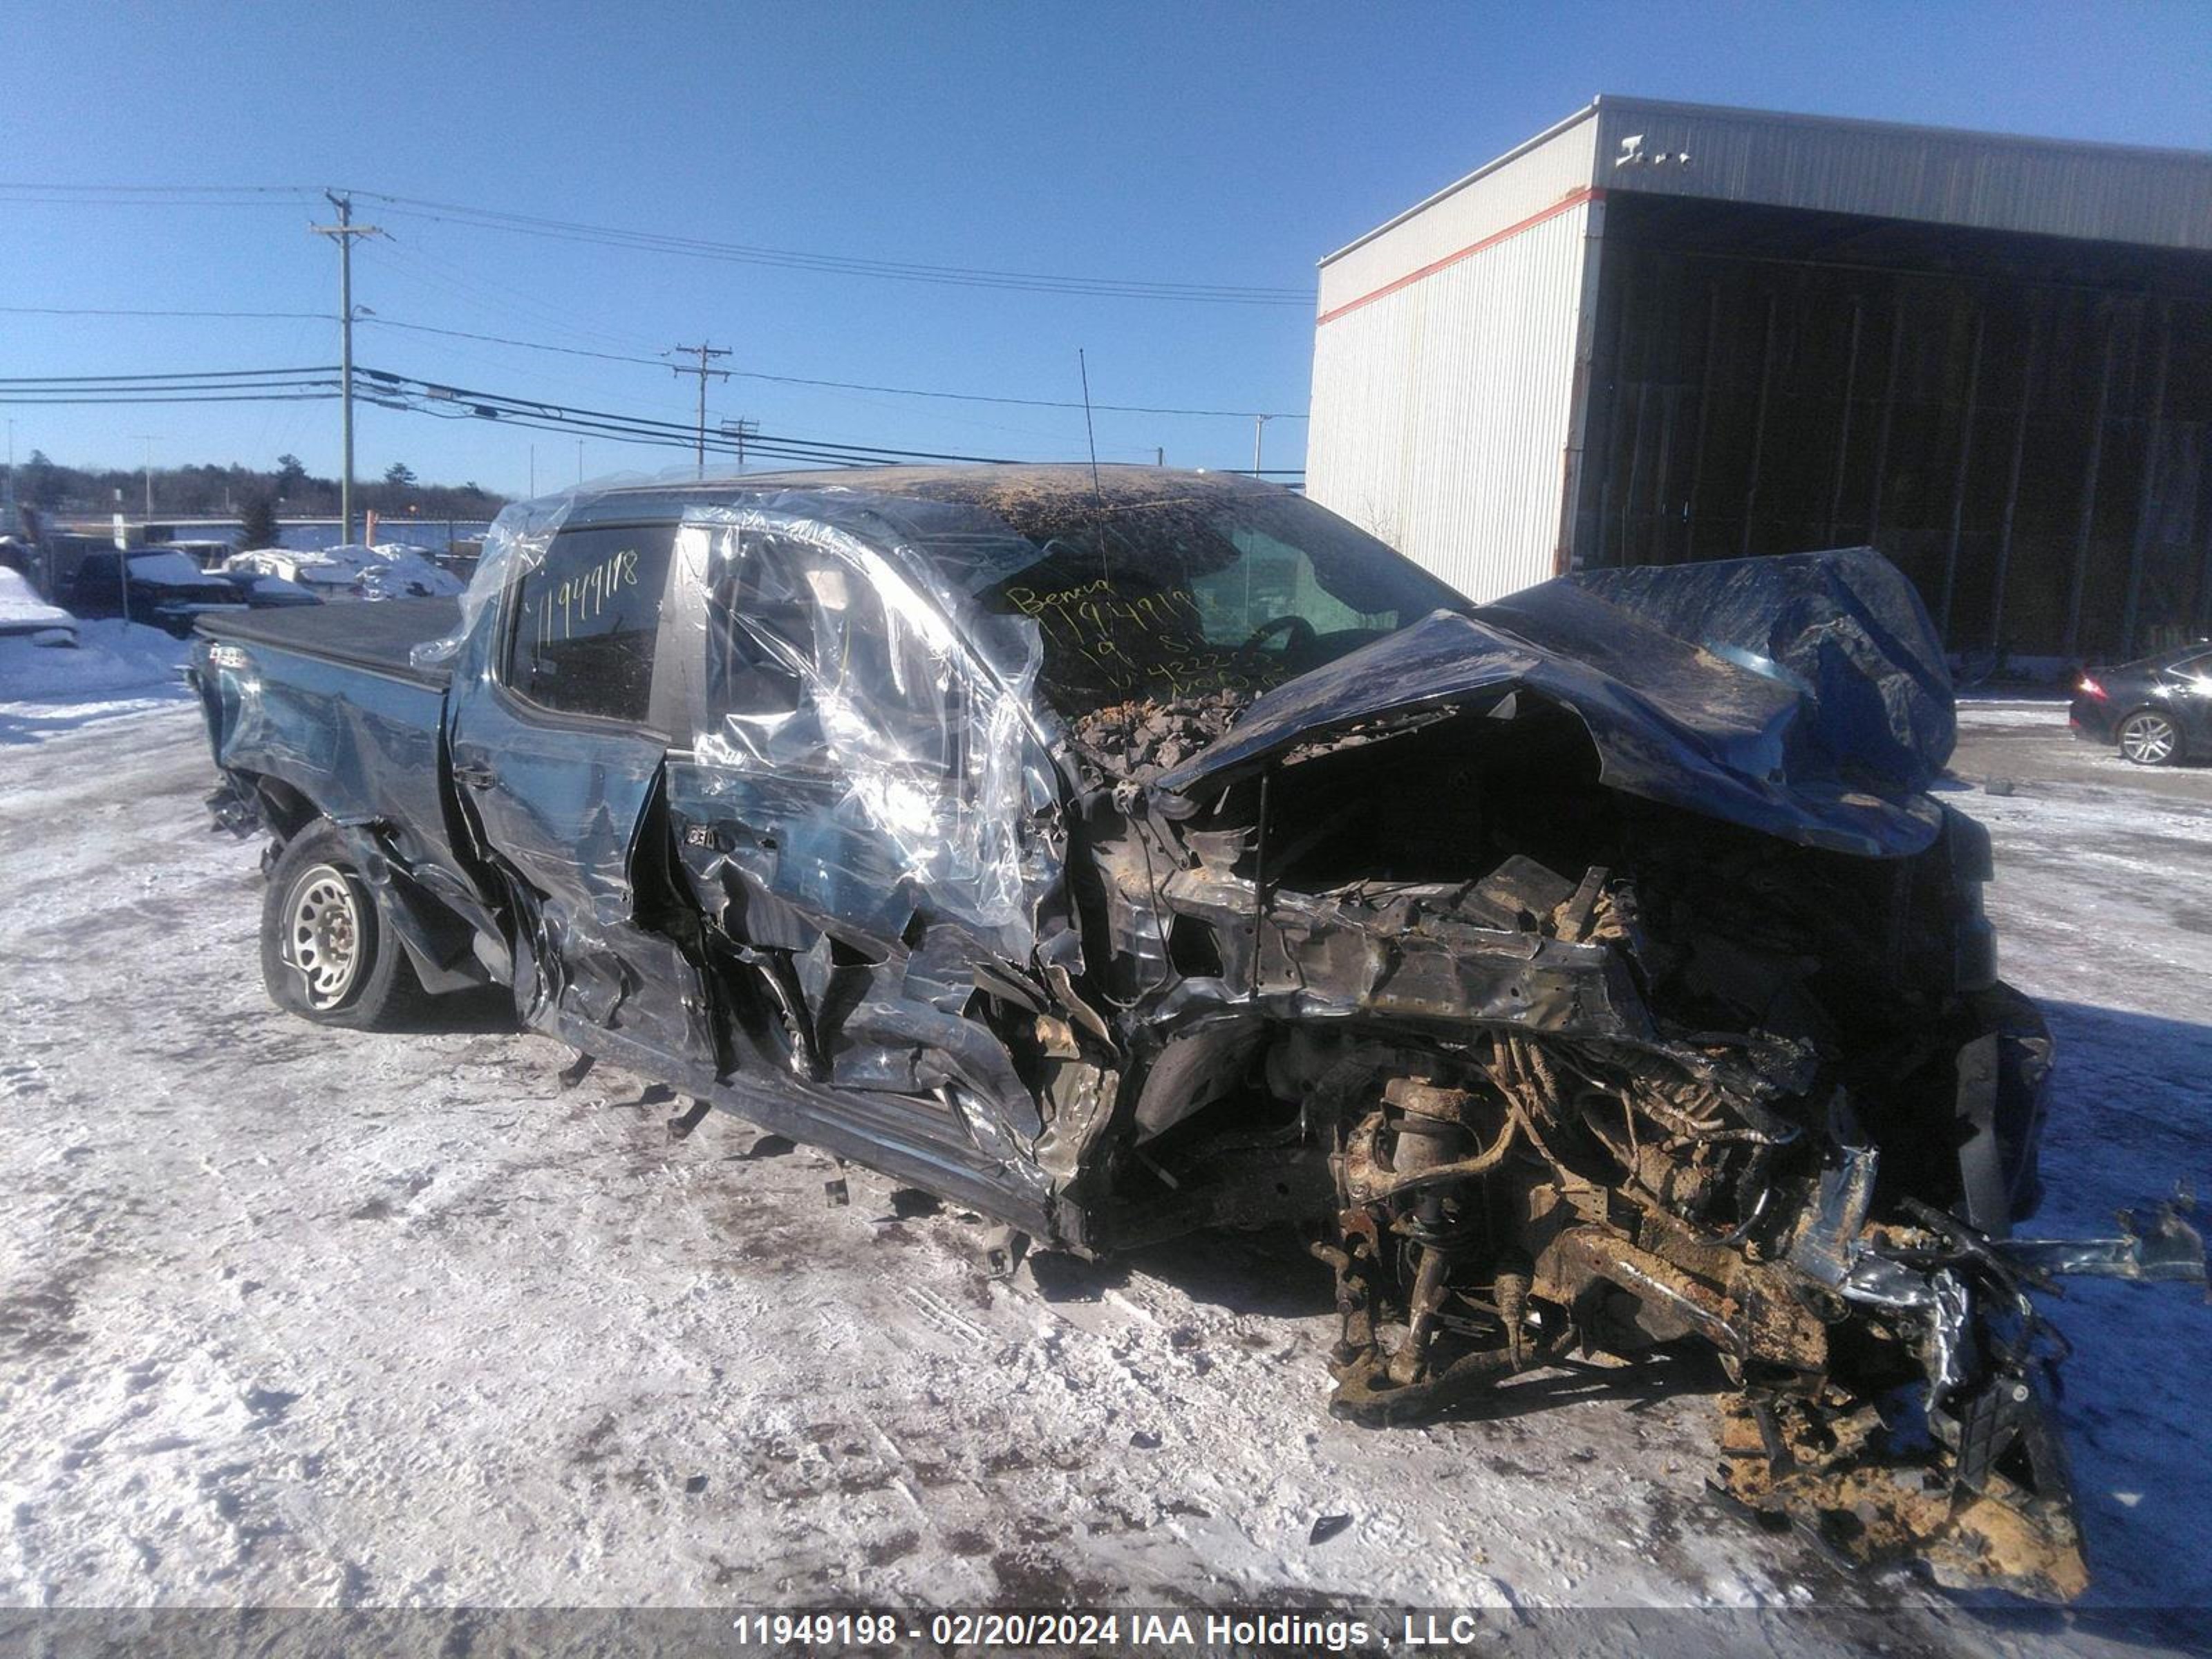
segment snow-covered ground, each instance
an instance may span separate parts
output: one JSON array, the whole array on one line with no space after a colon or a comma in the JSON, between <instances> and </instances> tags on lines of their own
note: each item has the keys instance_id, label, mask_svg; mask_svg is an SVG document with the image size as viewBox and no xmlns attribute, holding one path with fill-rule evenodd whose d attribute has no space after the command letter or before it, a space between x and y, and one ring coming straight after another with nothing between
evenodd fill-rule
<instances>
[{"instance_id":1,"label":"snow-covered ground","mask_svg":"<svg viewBox=\"0 0 2212 1659\"><path fill-rule=\"evenodd\" d=\"M187 649L185 643L160 629L118 619L73 622L76 645L39 644L32 635L0 636L0 752L84 726L155 709L189 705L189 694L175 672Z\"/></svg>"},{"instance_id":2,"label":"snow-covered ground","mask_svg":"<svg viewBox=\"0 0 2212 1659\"><path fill-rule=\"evenodd\" d=\"M1715 1378L1612 1372L1521 1387L1493 1419L1377 1434L1328 1419L1323 1355L1334 1329L1326 1275L1270 1240L1203 1238L1104 1271L1048 1259L1005 1283L985 1276L981 1224L854 1169L848 1208L826 1202L831 1162L718 1115L678 1140L654 1091L605 1067L564 1092L565 1051L472 1009L408 1036L320 1031L277 1013L258 982L258 850L204 829L210 769L189 706L89 719L84 686L0 712L0 1611L7 1605L919 1605L1057 1602L1750 1607L1763 1651L1862 1651L1865 1632L1814 1613L1905 1607L1923 1622L1908 1650L2172 1651L2189 1633L2131 1607L2212 1607L2212 1312L2175 1289L2090 1285L2057 1310L2076 1348L2066 1405L2097 1581L2086 1612L2014 1620L1960 1607L1904 1578L1845 1579L1794 1542L1758 1534L1702 1497ZM1955 799L1993 828L2008 975L2045 1001L2063 1049L2046 1165L2051 1227L2106 1231L2113 1207L2212 1174L2212 769L2149 775L2069 744L2057 727L1966 718Z\"/></svg>"}]
</instances>

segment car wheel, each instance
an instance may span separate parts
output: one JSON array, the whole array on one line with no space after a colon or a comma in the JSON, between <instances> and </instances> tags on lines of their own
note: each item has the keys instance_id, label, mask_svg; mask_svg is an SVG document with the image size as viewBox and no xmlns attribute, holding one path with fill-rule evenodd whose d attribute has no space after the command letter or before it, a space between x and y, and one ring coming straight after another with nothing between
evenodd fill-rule
<instances>
[{"instance_id":1,"label":"car wheel","mask_svg":"<svg viewBox=\"0 0 2212 1659\"><path fill-rule=\"evenodd\" d=\"M361 876L341 831L320 820L289 841L270 873L264 902L261 958L265 988L276 1006L314 1023L360 1030L386 1029L416 1009L422 994L398 939L386 924L374 894Z\"/></svg>"},{"instance_id":2,"label":"car wheel","mask_svg":"<svg viewBox=\"0 0 2212 1659\"><path fill-rule=\"evenodd\" d=\"M2119 749L2129 761L2142 765L2164 765L2174 761L2179 751L2179 733L2172 720L2154 710L2140 710L2126 717L2118 726L2117 734Z\"/></svg>"}]
</instances>

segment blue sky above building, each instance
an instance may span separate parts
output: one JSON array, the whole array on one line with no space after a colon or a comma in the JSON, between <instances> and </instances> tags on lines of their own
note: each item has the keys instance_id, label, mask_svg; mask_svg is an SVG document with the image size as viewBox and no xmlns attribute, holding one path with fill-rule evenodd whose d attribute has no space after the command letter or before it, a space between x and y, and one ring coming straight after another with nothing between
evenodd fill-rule
<instances>
[{"instance_id":1,"label":"blue sky above building","mask_svg":"<svg viewBox=\"0 0 2212 1659\"><path fill-rule=\"evenodd\" d=\"M18 0L0 32L11 76L0 198L0 378L302 367L337 362L337 261L310 198L102 197L64 185L354 187L357 216L392 233L360 246L355 273L359 363L466 389L687 422L696 389L660 360L671 346L711 339L737 377L709 385L709 420L842 442L1025 459L1085 453L1079 348L1097 404L1231 411L1205 415L1098 411L1099 459L1249 466L1255 413L1267 413L1267 465L1301 461L1316 258L1605 92L2124 143L2212 149L2212 6L2164 5L927 7L370 6L330 11L263 5L104 8ZM16 448L77 464L209 460L267 465L289 451L324 473L338 462L334 404L9 406ZM361 412L356 465L368 477L401 460L426 479L517 491L682 462L682 453L466 419L371 406ZM1170 300L941 279L946 270L1279 292ZM651 248L576 233L580 225L725 246ZM825 259L934 267L931 281L822 268ZM252 317L60 315L137 310L307 313ZM1037 401L992 404L855 388L902 388ZM495 228L483 214L523 215L563 228Z\"/></svg>"}]
</instances>

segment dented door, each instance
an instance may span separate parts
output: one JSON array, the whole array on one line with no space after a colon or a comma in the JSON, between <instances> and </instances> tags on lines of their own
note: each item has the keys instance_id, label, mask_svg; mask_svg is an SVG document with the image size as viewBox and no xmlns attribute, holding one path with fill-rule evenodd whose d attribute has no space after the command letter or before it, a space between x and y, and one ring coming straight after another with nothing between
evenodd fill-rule
<instances>
[{"instance_id":1,"label":"dented door","mask_svg":"<svg viewBox=\"0 0 2212 1659\"><path fill-rule=\"evenodd\" d=\"M732 977L775 1014L755 1030L769 1059L836 1087L900 1096L939 1121L934 1133L1011 1160L1039 1127L1035 1100L998 1034L1007 1019L1032 1018L1030 893L1041 872L1027 846L1021 769L1027 741L1016 699L978 668L943 611L852 532L756 511L686 527L678 540L679 586L696 598L693 749L671 762L668 799L685 877Z\"/></svg>"},{"instance_id":2,"label":"dented door","mask_svg":"<svg viewBox=\"0 0 2212 1659\"><path fill-rule=\"evenodd\" d=\"M463 805L508 886L519 942L515 981L519 1010L534 1023L572 1023L612 1032L678 1061L710 1064L713 1056L697 972L672 939L640 918L640 865L665 859L665 833L657 806L670 740L667 695L655 684L672 526L659 524L598 525L563 530L508 584L495 624L489 662L455 683L449 760Z\"/></svg>"}]
</instances>

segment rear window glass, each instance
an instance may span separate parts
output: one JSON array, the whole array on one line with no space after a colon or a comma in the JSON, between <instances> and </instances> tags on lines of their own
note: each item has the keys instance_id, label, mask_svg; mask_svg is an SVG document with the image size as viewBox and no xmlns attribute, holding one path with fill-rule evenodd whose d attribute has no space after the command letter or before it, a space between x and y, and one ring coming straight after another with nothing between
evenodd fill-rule
<instances>
[{"instance_id":1,"label":"rear window glass","mask_svg":"<svg viewBox=\"0 0 2212 1659\"><path fill-rule=\"evenodd\" d=\"M524 575L516 592L507 677L509 688L539 706L554 711L647 724L659 618L673 531L665 521L656 525L590 527L555 536L542 563Z\"/></svg>"}]
</instances>

